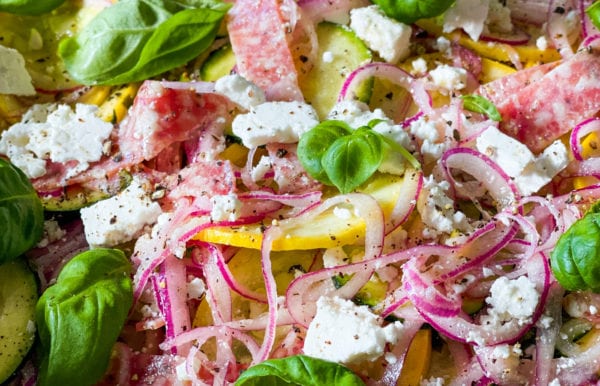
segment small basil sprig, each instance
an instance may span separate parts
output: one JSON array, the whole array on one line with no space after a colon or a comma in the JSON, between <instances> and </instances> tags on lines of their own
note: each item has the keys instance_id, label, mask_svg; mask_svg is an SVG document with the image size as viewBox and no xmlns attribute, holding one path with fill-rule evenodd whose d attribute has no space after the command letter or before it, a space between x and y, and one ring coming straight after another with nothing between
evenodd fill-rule
<instances>
[{"instance_id":1,"label":"small basil sprig","mask_svg":"<svg viewBox=\"0 0 600 386\"><path fill-rule=\"evenodd\" d=\"M14 259L33 247L41 238L43 230L44 218L42 204L31 183L22 171L4 159L0 158L0 221L2 228L0 235L0 264Z\"/></svg>"},{"instance_id":2,"label":"small basil sprig","mask_svg":"<svg viewBox=\"0 0 600 386\"><path fill-rule=\"evenodd\" d=\"M491 101L484 97L479 95L470 94L466 95L461 95L460 97L463 101L464 108L470 111L487 115L491 119L495 121L500 122L502 118L499 112L496 107Z\"/></svg>"},{"instance_id":3,"label":"small basil sprig","mask_svg":"<svg viewBox=\"0 0 600 386\"><path fill-rule=\"evenodd\" d=\"M61 41L59 48L59 54L65 64L67 70L74 79L83 84L100 84L113 85L144 80L182 65L196 57L210 46L213 42L222 20L231 5L215 0L211 1L191 0L184 1L164 0L123 0L103 10L77 35Z\"/></svg>"},{"instance_id":4,"label":"small basil sprig","mask_svg":"<svg viewBox=\"0 0 600 386\"><path fill-rule=\"evenodd\" d=\"M49 12L63 4L65 0L0 0L0 12L4 12L25 15L40 15Z\"/></svg>"},{"instance_id":5,"label":"small basil sprig","mask_svg":"<svg viewBox=\"0 0 600 386\"><path fill-rule=\"evenodd\" d=\"M235 386L249 386L270 385L274 386L283 385L315 386L328 385L355 386L364 386L364 382L357 375L347 368L339 364L332 362L303 355L298 355L284 358L268 360L251 367L247 370L243 372L235 383Z\"/></svg>"},{"instance_id":6,"label":"small basil sprig","mask_svg":"<svg viewBox=\"0 0 600 386\"><path fill-rule=\"evenodd\" d=\"M588 7L585 11L589 18L596 28L600 29L600 1L595 1L593 4Z\"/></svg>"},{"instance_id":7,"label":"small basil sprig","mask_svg":"<svg viewBox=\"0 0 600 386\"><path fill-rule=\"evenodd\" d=\"M600 294L600 201L592 206L588 212L571 226L559 239L551 255L550 261L553 274L562 286L568 290L590 290Z\"/></svg>"},{"instance_id":8,"label":"small basil sprig","mask_svg":"<svg viewBox=\"0 0 600 386\"><path fill-rule=\"evenodd\" d=\"M447 10L454 2L454 0L372 0L373 3L379 6L386 15L406 24L410 24L420 19L433 17L441 14Z\"/></svg>"},{"instance_id":9,"label":"small basil sprig","mask_svg":"<svg viewBox=\"0 0 600 386\"><path fill-rule=\"evenodd\" d=\"M328 120L321 123L301 136L298 145L298 158L308 174L322 183L335 186L343 193L349 193L366 181L374 174L390 151L399 152L415 169L420 167L418 161L403 147L392 140L380 134L372 129L382 120L372 120L368 125L352 130L345 122L334 120Z\"/></svg>"},{"instance_id":10,"label":"small basil sprig","mask_svg":"<svg viewBox=\"0 0 600 386\"><path fill-rule=\"evenodd\" d=\"M113 249L94 249L77 255L63 267L55 284L47 289L40 298L36 306L36 319L41 345L41 362L39 368L38 385L90 385L101 379L108 367L111 351L118 337L133 302L132 282L130 276L131 265L122 251Z\"/></svg>"}]
</instances>

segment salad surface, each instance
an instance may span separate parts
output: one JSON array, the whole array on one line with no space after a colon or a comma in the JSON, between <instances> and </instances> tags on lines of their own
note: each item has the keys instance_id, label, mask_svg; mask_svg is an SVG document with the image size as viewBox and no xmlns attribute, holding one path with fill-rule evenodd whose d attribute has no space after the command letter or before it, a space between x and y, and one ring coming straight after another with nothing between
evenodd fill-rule
<instances>
[{"instance_id":1,"label":"salad surface","mask_svg":"<svg viewBox=\"0 0 600 386\"><path fill-rule=\"evenodd\" d=\"M144 385L291 385L578 385L600 383L600 29L600 1L457 0L453 1L321 0L70 0L62 1L0 0L0 218L4 225L0 237L0 381L13 385Z\"/></svg>"}]
</instances>

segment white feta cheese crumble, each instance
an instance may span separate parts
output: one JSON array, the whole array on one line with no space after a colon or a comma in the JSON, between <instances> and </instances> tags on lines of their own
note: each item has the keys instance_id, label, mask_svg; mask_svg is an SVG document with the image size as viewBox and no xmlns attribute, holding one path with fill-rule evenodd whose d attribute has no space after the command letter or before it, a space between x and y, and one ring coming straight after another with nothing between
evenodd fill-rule
<instances>
[{"instance_id":1,"label":"white feta cheese crumble","mask_svg":"<svg viewBox=\"0 0 600 386\"><path fill-rule=\"evenodd\" d=\"M469 232L472 228L465 214L454 209L454 201L445 194L451 185L446 181L437 182L432 175L424 179L423 186L423 194L420 195L417 204L417 209L424 224L429 227L438 232L449 234L455 230L459 230L463 232Z\"/></svg>"},{"instance_id":2,"label":"white feta cheese crumble","mask_svg":"<svg viewBox=\"0 0 600 386\"><path fill-rule=\"evenodd\" d=\"M351 261L350 257L346 253L342 247L335 247L326 249L322 256L324 268L329 268L347 264Z\"/></svg>"},{"instance_id":3,"label":"white feta cheese crumble","mask_svg":"<svg viewBox=\"0 0 600 386\"><path fill-rule=\"evenodd\" d=\"M273 166L269 157L267 156L261 156L259 162L252 168L251 175L253 181L256 182L262 180L265 176L272 168Z\"/></svg>"},{"instance_id":4,"label":"white feta cheese crumble","mask_svg":"<svg viewBox=\"0 0 600 386\"><path fill-rule=\"evenodd\" d=\"M238 219L240 214L240 210L242 206L242 202L238 199L237 194L231 193L224 195L216 195L211 198L212 207L211 212L211 217L212 221L234 221Z\"/></svg>"},{"instance_id":5,"label":"white feta cheese crumble","mask_svg":"<svg viewBox=\"0 0 600 386\"><path fill-rule=\"evenodd\" d=\"M0 94L27 95L35 95L35 89L32 84L31 76L26 70L24 58L17 50L0 45Z\"/></svg>"},{"instance_id":6,"label":"white feta cheese crumble","mask_svg":"<svg viewBox=\"0 0 600 386\"><path fill-rule=\"evenodd\" d=\"M528 164L534 161L534 156L527 146L511 137L503 133L495 127L491 126L479 134L476 140L476 146L478 151L486 155L499 165L509 176L514 177L520 174Z\"/></svg>"},{"instance_id":7,"label":"white feta cheese crumble","mask_svg":"<svg viewBox=\"0 0 600 386\"><path fill-rule=\"evenodd\" d=\"M291 102L278 101L274 102L267 102L251 108L248 113L237 115L233 121L232 126L232 132L241 139L245 147L252 148L272 142L287 143L296 143L301 135L311 129L319 123L318 116L313 107L303 102Z\"/></svg>"},{"instance_id":8,"label":"white feta cheese crumble","mask_svg":"<svg viewBox=\"0 0 600 386\"><path fill-rule=\"evenodd\" d=\"M549 44L547 38L544 36L539 36L536 40L536 47L540 50L546 50L549 46Z\"/></svg>"},{"instance_id":9,"label":"white feta cheese crumble","mask_svg":"<svg viewBox=\"0 0 600 386\"><path fill-rule=\"evenodd\" d=\"M377 52L385 61L392 63L402 60L409 56L410 52L409 44L412 31L411 27L388 17L375 5L353 9L350 13L350 27L356 34L370 49Z\"/></svg>"},{"instance_id":10,"label":"white feta cheese crumble","mask_svg":"<svg viewBox=\"0 0 600 386\"><path fill-rule=\"evenodd\" d=\"M86 238L91 247L111 247L129 241L143 233L146 227L156 222L162 211L158 203L151 200L151 194L148 182L138 178L134 178L130 185L124 190L112 197L98 202L80 210Z\"/></svg>"},{"instance_id":11,"label":"white feta cheese crumble","mask_svg":"<svg viewBox=\"0 0 600 386\"><path fill-rule=\"evenodd\" d=\"M444 17L443 32L448 33L461 28L474 40L478 40L484 29L485 23L488 16L489 6L489 0L457 0L454 5L445 12Z\"/></svg>"},{"instance_id":12,"label":"white feta cheese crumble","mask_svg":"<svg viewBox=\"0 0 600 386\"><path fill-rule=\"evenodd\" d=\"M25 113L20 123L16 123L3 133L0 139L0 153L8 156L13 164L22 169L29 178L37 178L46 174L46 159L60 164L76 160L77 164L70 168L65 178L69 178L89 168L89 163L100 160L103 154L104 143L109 137L113 128L112 124L104 121L96 115L97 107L92 105L82 104L77 104L74 112L68 105L48 104L44 105L34 105L29 111Z\"/></svg>"},{"instance_id":13,"label":"white feta cheese crumble","mask_svg":"<svg viewBox=\"0 0 600 386\"><path fill-rule=\"evenodd\" d=\"M202 299L206 291L206 286L204 282L201 278L195 277L187 283L187 299Z\"/></svg>"},{"instance_id":14,"label":"white feta cheese crumble","mask_svg":"<svg viewBox=\"0 0 600 386\"><path fill-rule=\"evenodd\" d=\"M414 73L421 74L426 73L428 69L427 61L425 59L421 58L417 58L411 62L412 69Z\"/></svg>"},{"instance_id":15,"label":"white feta cheese crumble","mask_svg":"<svg viewBox=\"0 0 600 386\"><path fill-rule=\"evenodd\" d=\"M56 220L52 219L44 221L44 225L43 236L37 246L42 248L47 246L52 243L61 239L66 235L66 231L61 228Z\"/></svg>"},{"instance_id":16,"label":"white feta cheese crumble","mask_svg":"<svg viewBox=\"0 0 600 386\"><path fill-rule=\"evenodd\" d=\"M445 64L441 64L429 72L429 75L434 85L441 89L442 92L449 92L466 88L467 76L467 72L464 68L455 67Z\"/></svg>"},{"instance_id":17,"label":"white feta cheese crumble","mask_svg":"<svg viewBox=\"0 0 600 386\"><path fill-rule=\"evenodd\" d=\"M513 25L511 17L511 10L508 6L504 5L498 0L489 0L489 5L487 18L485 22L484 31L487 32L495 32L507 34L511 33L513 30Z\"/></svg>"},{"instance_id":18,"label":"white feta cheese crumble","mask_svg":"<svg viewBox=\"0 0 600 386\"><path fill-rule=\"evenodd\" d=\"M215 91L225 96L242 107L247 110L266 102L266 98L263 90L254 83L249 81L240 75L236 74L232 75L227 75L222 77L215 82Z\"/></svg>"},{"instance_id":19,"label":"white feta cheese crumble","mask_svg":"<svg viewBox=\"0 0 600 386\"><path fill-rule=\"evenodd\" d=\"M367 306L357 306L352 301L334 297L330 298L322 296L317 302L317 312L307 331L303 349L305 354L313 357L345 364L359 363L365 361L373 361L383 355L387 343L395 343L404 326L399 321L382 328L380 318L369 310Z\"/></svg>"},{"instance_id":20,"label":"white feta cheese crumble","mask_svg":"<svg viewBox=\"0 0 600 386\"><path fill-rule=\"evenodd\" d=\"M486 299L486 303L493 307L489 310L489 314L496 316L499 322L508 321L512 319L517 319L523 322L529 320L534 313L539 301L540 295L536 288L534 283L528 277L524 276L512 280L502 276L495 280L490 289L490 295Z\"/></svg>"},{"instance_id":21,"label":"white feta cheese crumble","mask_svg":"<svg viewBox=\"0 0 600 386\"><path fill-rule=\"evenodd\" d=\"M322 61L325 63L332 63L334 59L334 54L330 51L324 51L322 55Z\"/></svg>"},{"instance_id":22,"label":"white feta cheese crumble","mask_svg":"<svg viewBox=\"0 0 600 386\"><path fill-rule=\"evenodd\" d=\"M550 145L537 157L523 144L494 127L490 126L477 137L476 144L478 151L486 155L502 168L508 176L512 177L515 184L523 195L529 195L536 192L552 180L552 178L568 165L568 150L559 139Z\"/></svg>"}]
</instances>

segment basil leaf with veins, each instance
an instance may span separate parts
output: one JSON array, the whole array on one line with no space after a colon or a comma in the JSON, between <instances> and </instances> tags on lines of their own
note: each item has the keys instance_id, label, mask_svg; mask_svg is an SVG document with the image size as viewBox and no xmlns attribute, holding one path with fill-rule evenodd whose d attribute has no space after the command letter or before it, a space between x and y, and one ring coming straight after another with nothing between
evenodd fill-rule
<instances>
[{"instance_id":1,"label":"basil leaf with veins","mask_svg":"<svg viewBox=\"0 0 600 386\"><path fill-rule=\"evenodd\" d=\"M297 355L284 358L267 360L251 367L242 373L235 383L235 386L253 386L268 385L275 386L284 385L288 386L292 385L305 386L335 385L342 386L364 386L364 382L359 377L346 367L337 363L324 360L303 355Z\"/></svg>"},{"instance_id":2,"label":"basil leaf with veins","mask_svg":"<svg viewBox=\"0 0 600 386\"><path fill-rule=\"evenodd\" d=\"M582 218L578 220L562 234L550 256L550 261L553 274L559 282L565 289L574 291L581 290L590 290L596 293L600 293L600 202L596 202Z\"/></svg>"},{"instance_id":3,"label":"basil leaf with veins","mask_svg":"<svg viewBox=\"0 0 600 386\"><path fill-rule=\"evenodd\" d=\"M183 1L163 0L123 0L101 11L78 35L62 40L59 46L59 53L70 75L77 81L84 84L96 84L113 85L145 80L182 65L196 57L212 44L222 21L231 5L217 0L210 1L192 0Z\"/></svg>"},{"instance_id":4,"label":"basil leaf with veins","mask_svg":"<svg viewBox=\"0 0 600 386\"><path fill-rule=\"evenodd\" d=\"M13 260L34 246L40 240L43 230L44 219L42 203L31 183L24 173L18 168L0 157L0 223L2 223L2 232L0 232L0 264Z\"/></svg>"},{"instance_id":5,"label":"basil leaf with veins","mask_svg":"<svg viewBox=\"0 0 600 386\"><path fill-rule=\"evenodd\" d=\"M66 0L0 0L0 12L4 12L22 15L40 15L49 12L63 4Z\"/></svg>"},{"instance_id":6,"label":"basil leaf with veins","mask_svg":"<svg viewBox=\"0 0 600 386\"><path fill-rule=\"evenodd\" d=\"M379 6L384 13L388 16L406 24L411 24L420 19L433 17L441 14L447 10L455 1L453 0L372 0L373 3Z\"/></svg>"},{"instance_id":7,"label":"basil leaf with veins","mask_svg":"<svg viewBox=\"0 0 600 386\"><path fill-rule=\"evenodd\" d=\"M36 322L41 343L38 385L66 385L73 386L93 384L102 378L108 367L112 349L122 329L133 302L133 294L132 281L130 276L131 264L122 251L115 249L93 249L77 255L63 267L55 283L44 291L36 306Z\"/></svg>"}]
</instances>

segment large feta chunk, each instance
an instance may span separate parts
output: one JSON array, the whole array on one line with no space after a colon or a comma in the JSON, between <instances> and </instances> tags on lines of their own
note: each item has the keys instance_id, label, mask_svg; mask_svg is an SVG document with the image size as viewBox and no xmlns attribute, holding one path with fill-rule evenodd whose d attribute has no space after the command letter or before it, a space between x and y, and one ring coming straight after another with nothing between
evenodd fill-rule
<instances>
[{"instance_id":1,"label":"large feta chunk","mask_svg":"<svg viewBox=\"0 0 600 386\"><path fill-rule=\"evenodd\" d=\"M237 73L232 75L227 75L219 79L215 83L215 91L226 96L232 101L238 104L247 110L266 102L266 98L263 90Z\"/></svg>"},{"instance_id":2,"label":"large feta chunk","mask_svg":"<svg viewBox=\"0 0 600 386\"><path fill-rule=\"evenodd\" d=\"M322 296L317 302L317 312L307 331L303 349L306 355L345 364L357 363L365 361L373 361L382 356L387 343L395 343L403 328L402 324L398 322L382 327L380 318L369 310L367 306L357 306L352 301L342 299L338 297L328 297Z\"/></svg>"},{"instance_id":3,"label":"large feta chunk","mask_svg":"<svg viewBox=\"0 0 600 386\"><path fill-rule=\"evenodd\" d=\"M479 135L476 141L476 147L481 153L485 154L503 169L508 176L512 177L516 186L523 195L529 195L537 191L551 181L553 177L566 167L569 161L568 156L568 150L560 140L555 141L549 146L537 157L523 144L515 139L501 132L496 128L491 126Z\"/></svg>"},{"instance_id":4,"label":"large feta chunk","mask_svg":"<svg viewBox=\"0 0 600 386\"><path fill-rule=\"evenodd\" d=\"M444 17L443 32L448 33L461 28L474 40L478 40L485 27L485 22L488 16L489 6L489 0L457 0L454 5L445 12Z\"/></svg>"},{"instance_id":5,"label":"large feta chunk","mask_svg":"<svg viewBox=\"0 0 600 386\"><path fill-rule=\"evenodd\" d=\"M82 104L77 104L74 112L69 105L45 104L47 105L34 105L23 117L21 122L14 125L4 132L0 138L0 153L8 156L13 164L22 169L29 178L36 178L46 174L46 160L61 163L76 161L76 165L71 165L65 178L71 177L89 168L90 163L100 160L103 154L104 143L109 137L113 128L112 124L104 121L96 115L97 107L92 105Z\"/></svg>"},{"instance_id":6,"label":"large feta chunk","mask_svg":"<svg viewBox=\"0 0 600 386\"><path fill-rule=\"evenodd\" d=\"M35 90L32 84L31 77L27 71L25 65L25 61L22 55L17 50L0 45L0 94L29 95L35 95Z\"/></svg>"},{"instance_id":7,"label":"large feta chunk","mask_svg":"<svg viewBox=\"0 0 600 386\"><path fill-rule=\"evenodd\" d=\"M267 102L254 107L247 113L236 116L232 124L232 130L235 135L241 138L242 142L246 147L251 148L273 142L284 143L294 143L298 141L301 135L311 129L319 123L317 114L313 107L303 102L294 102L276 101L274 102Z\"/></svg>"},{"instance_id":8,"label":"large feta chunk","mask_svg":"<svg viewBox=\"0 0 600 386\"><path fill-rule=\"evenodd\" d=\"M495 127L491 126L479 135L476 140L476 146L478 151L486 155L495 162L502 167L502 168L509 176L514 177L522 173L526 166L534 161L534 155L527 146L513 138L503 133Z\"/></svg>"},{"instance_id":9,"label":"large feta chunk","mask_svg":"<svg viewBox=\"0 0 600 386\"><path fill-rule=\"evenodd\" d=\"M551 181L554 176L555 176L568 165L569 161L568 150L560 140L557 140L550 145L531 163L526 167L520 175L515 178L515 183L521 192L526 195L532 194Z\"/></svg>"},{"instance_id":10,"label":"large feta chunk","mask_svg":"<svg viewBox=\"0 0 600 386\"><path fill-rule=\"evenodd\" d=\"M370 49L377 52L385 61L392 63L402 60L409 56L410 52L409 44L412 31L411 27L388 17L375 5L353 9L350 14L350 27L356 34Z\"/></svg>"},{"instance_id":11,"label":"large feta chunk","mask_svg":"<svg viewBox=\"0 0 600 386\"><path fill-rule=\"evenodd\" d=\"M86 238L91 247L110 247L127 242L138 236L145 231L146 227L154 223L162 212L160 205L151 200L151 187L147 181L136 177L128 187L113 197L98 202L80 210Z\"/></svg>"},{"instance_id":12,"label":"large feta chunk","mask_svg":"<svg viewBox=\"0 0 600 386\"><path fill-rule=\"evenodd\" d=\"M535 283L531 281L528 277L524 276L512 280L502 276L495 280L490 289L490 295L486 299L486 303L492 307L489 311L490 314L495 316L499 322L515 319L525 322L529 320L533 315L537 307L540 295L536 288Z\"/></svg>"}]
</instances>

